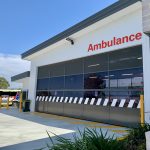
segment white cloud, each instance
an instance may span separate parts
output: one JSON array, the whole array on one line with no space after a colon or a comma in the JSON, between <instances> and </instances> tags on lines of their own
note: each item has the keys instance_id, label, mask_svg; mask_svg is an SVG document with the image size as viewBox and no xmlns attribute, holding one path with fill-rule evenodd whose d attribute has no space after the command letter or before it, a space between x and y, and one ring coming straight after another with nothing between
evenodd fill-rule
<instances>
[{"instance_id":1,"label":"white cloud","mask_svg":"<svg viewBox=\"0 0 150 150\"><path fill-rule=\"evenodd\" d=\"M0 53L0 76L4 77L9 81L11 89L12 88L18 88L22 87L22 85L18 83L11 82L11 77L18 74L23 72L31 70L30 69L30 62L25 60L22 60L20 55L7 55Z\"/></svg>"}]
</instances>

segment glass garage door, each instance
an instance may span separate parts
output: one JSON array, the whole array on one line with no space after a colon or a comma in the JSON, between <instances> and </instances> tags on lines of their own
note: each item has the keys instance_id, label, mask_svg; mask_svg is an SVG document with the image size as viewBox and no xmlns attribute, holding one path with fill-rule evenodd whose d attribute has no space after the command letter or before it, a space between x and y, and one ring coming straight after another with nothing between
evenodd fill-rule
<instances>
[{"instance_id":1,"label":"glass garage door","mask_svg":"<svg viewBox=\"0 0 150 150\"><path fill-rule=\"evenodd\" d=\"M56 103L56 109L59 109L59 107L63 107L61 113L63 114L67 109L70 111L77 109L78 113L80 111L81 118L85 118L87 119L101 121L101 118L98 117L103 114L107 114L103 122L121 124L121 122L125 123L125 119L127 123L134 122L139 123L139 105L140 95L143 91L143 79L142 50L142 46L136 46L107 53L95 55L83 58L55 64L44 66L38 68L37 91L37 97L44 102L39 104L44 106L40 107L42 108L44 113L44 109L48 104L44 104L45 99L50 102L52 101L55 102L47 107L49 107ZM125 113L119 116L120 112L124 112ZM63 105L59 105L60 101ZM78 106L82 104L82 107ZM89 115L93 113L93 116ZM99 112L100 108L102 110ZM64 114L67 115L67 113Z\"/></svg>"}]
</instances>

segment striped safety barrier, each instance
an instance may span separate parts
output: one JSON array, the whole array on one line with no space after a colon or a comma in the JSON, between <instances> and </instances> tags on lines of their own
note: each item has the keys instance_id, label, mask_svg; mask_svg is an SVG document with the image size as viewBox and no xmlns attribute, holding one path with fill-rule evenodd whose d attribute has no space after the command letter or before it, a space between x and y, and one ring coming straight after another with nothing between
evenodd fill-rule
<instances>
[{"instance_id":1,"label":"striped safety barrier","mask_svg":"<svg viewBox=\"0 0 150 150\"><path fill-rule=\"evenodd\" d=\"M131 99L129 100L125 99L121 99L121 100L114 98L116 99L113 99L110 103L110 101L108 98L104 99L100 98L96 99L98 98L91 98L75 97L63 97L49 96L51 97L45 96L37 96L36 99L36 101L49 102L61 103L76 104L90 105L93 106L91 105L100 106L104 106L117 107L121 108L125 107L130 108L138 108L139 110L140 106L140 101L137 103L135 99Z\"/></svg>"}]
</instances>

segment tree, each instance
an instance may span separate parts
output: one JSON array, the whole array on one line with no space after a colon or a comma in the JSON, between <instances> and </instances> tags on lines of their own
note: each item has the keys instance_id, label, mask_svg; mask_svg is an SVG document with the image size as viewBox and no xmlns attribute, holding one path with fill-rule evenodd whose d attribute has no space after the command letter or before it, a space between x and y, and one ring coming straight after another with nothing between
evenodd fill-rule
<instances>
[{"instance_id":1,"label":"tree","mask_svg":"<svg viewBox=\"0 0 150 150\"><path fill-rule=\"evenodd\" d=\"M10 85L8 81L3 77L0 77L0 89L7 89Z\"/></svg>"}]
</instances>

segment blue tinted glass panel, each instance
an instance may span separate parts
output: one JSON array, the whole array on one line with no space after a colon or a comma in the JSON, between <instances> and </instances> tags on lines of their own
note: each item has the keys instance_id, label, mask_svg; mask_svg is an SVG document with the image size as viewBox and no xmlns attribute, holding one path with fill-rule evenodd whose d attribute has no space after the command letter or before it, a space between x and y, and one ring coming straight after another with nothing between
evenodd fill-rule
<instances>
[{"instance_id":1,"label":"blue tinted glass panel","mask_svg":"<svg viewBox=\"0 0 150 150\"><path fill-rule=\"evenodd\" d=\"M65 92L61 91L49 91L49 96L53 96L60 97L64 95L63 93Z\"/></svg>"},{"instance_id":2,"label":"blue tinted glass panel","mask_svg":"<svg viewBox=\"0 0 150 150\"><path fill-rule=\"evenodd\" d=\"M132 99L136 100L134 101L139 101L140 97L140 91L125 90L121 91L110 91L110 99L115 99L115 98L119 100L123 99L127 99L125 100L130 101Z\"/></svg>"},{"instance_id":3,"label":"blue tinted glass panel","mask_svg":"<svg viewBox=\"0 0 150 150\"><path fill-rule=\"evenodd\" d=\"M38 79L37 82L37 90L48 90L48 86L49 78L45 78L43 79Z\"/></svg>"},{"instance_id":4,"label":"blue tinted glass panel","mask_svg":"<svg viewBox=\"0 0 150 150\"><path fill-rule=\"evenodd\" d=\"M65 97L83 97L83 92L79 91L65 91L64 94Z\"/></svg>"},{"instance_id":5,"label":"blue tinted glass panel","mask_svg":"<svg viewBox=\"0 0 150 150\"><path fill-rule=\"evenodd\" d=\"M87 98L100 98L104 99L109 97L109 92L107 91L85 91L84 93L84 97Z\"/></svg>"},{"instance_id":6,"label":"blue tinted glass panel","mask_svg":"<svg viewBox=\"0 0 150 150\"><path fill-rule=\"evenodd\" d=\"M142 88L143 88L143 69L141 68L133 68L131 69L126 69L122 70L110 71L110 88L116 89L120 88L118 89L130 89L133 88L131 89L135 88L133 89L139 88L137 89Z\"/></svg>"},{"instance_id":7,"label":"blue tinted glass panel","mask_svg":"<svg viewBox=\"0 0 150 150\"><path fill-rule=\"evenodd\" d=\"M83 89L83 75L73 75L71 76L65 76L65 89Z\"/></svg>"},{"instance_id":8,"label":"blue tinted glass panel","mask_svg":"<svg viewBox=\"0 0 150 150\"><path fill-rule=\"evenodd\" d=\"M36 94L36 96L49 96L49 92L47 91L38 91Z\"/></svg>"},{"instance_id":9,"label":"blue tinted glass panel","mask_svg":"<svg viewBox=\"0 0 150 150\"><path fill-rule=\"evenodd\" d=\"M58 77L50 78L49 81L49 88L51 89L55 89L59 90L60 89L64 89L64 76L60 76L62 77Z\"/></svg>"},{"instance_id":10,"label":"blue tinted glass panel","mask_svg":"<svg viewBox=\"0 0 150 150\"><path fill-rule=\"evenodd\" d=\"M106 72L102 72L98 73L93 73L85 74L84 77L84 88L87 89L105 89L109 87L108 73Z\"/></svg>"}]
</instances>

